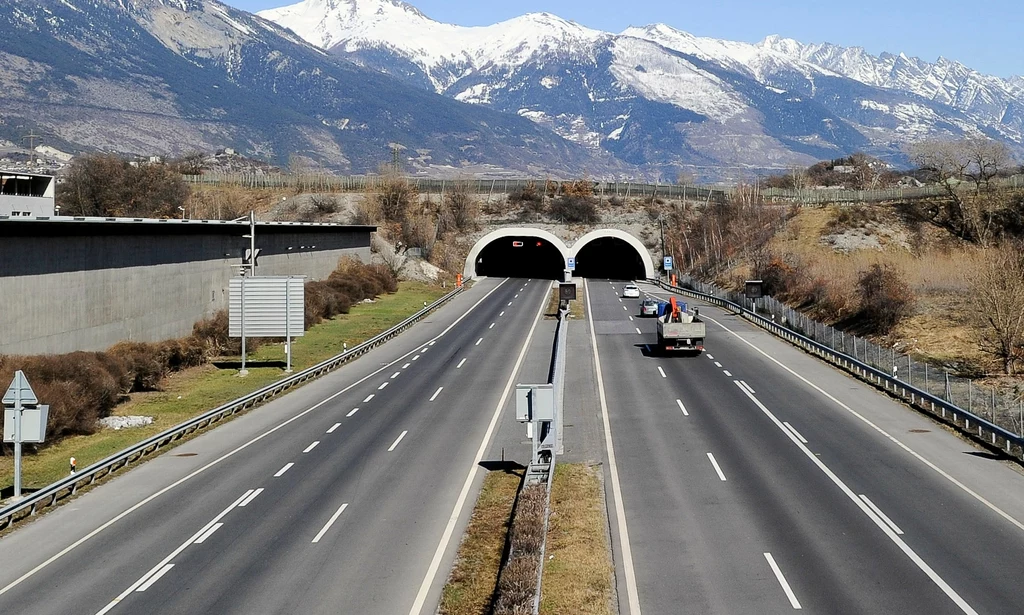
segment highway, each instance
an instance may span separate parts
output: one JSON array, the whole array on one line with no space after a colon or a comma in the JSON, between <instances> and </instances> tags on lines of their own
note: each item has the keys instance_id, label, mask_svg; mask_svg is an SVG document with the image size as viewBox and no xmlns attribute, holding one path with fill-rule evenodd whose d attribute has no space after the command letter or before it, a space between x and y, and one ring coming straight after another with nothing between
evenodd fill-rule
<instances>
[{"instance_id":1,"label":"highway","mask_svg":"<svg viewBox=\"0 0 1024 615\"><path fill-rule=\"evenodd\" d=\"M784 613L798 610L815 613L1011 613L1017 608L1024 542L1024 482L1019 472L983 454L922 417L718 308L699 306L708 328L705 353L698 357L651 356L644 344L656 342L655 320L638 318L638 300L620 298L621 283L591 280L587 288L612 438L622 518L616 518L616 493L609 489L621 613ZM628 528L628 558L623 558L622 526ZM656 286L644 285L645 292L667 298Z\"/></svg>"},{"instance_id":2,"label":"highway","mask_svg":"<svg viewBox=\"0 0 1024 615\"><path fill-rule=\"evenodd\" d=\"M328 376L183 445L102 486L0 540L0 612L63 613L428 613L435 609L482 476L476 461L498 459L504 449L510 459L528 460L529 450L509 404L515 402L507 391L518 381L546 381L554 323L540 317L549 297L550 281L488 279L480 282L406 334Z\"/></svg>"}]
</instances>

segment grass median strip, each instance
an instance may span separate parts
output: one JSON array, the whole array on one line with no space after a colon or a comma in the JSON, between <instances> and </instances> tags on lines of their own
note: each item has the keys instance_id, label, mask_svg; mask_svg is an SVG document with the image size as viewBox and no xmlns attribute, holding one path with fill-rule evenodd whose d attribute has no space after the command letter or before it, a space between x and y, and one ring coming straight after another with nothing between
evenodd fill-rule
<instances>
[{"instance_id":1,"label":"grass median strip","mask_svg":"<svg viewBox=\"0 0 1024 615\"><path fill-rule=\"evenodd\" d=\"M556 286L551 293L548 306L545 312L545 319L550 320L557 318L559 310L559 288ZM580 300L569 301L569 314L572 319L584 319L586 315L584 301Z\"/></svg>"},{"instance_id":2,"label":"grass median strip","mask_svg":"<svg viewBox=\"0 0 1024 615\"><path fill-rule=\"evenodd\" d=\"M104 429L92 435L70 437L23 458L23 484L30 489L43 487L67 475L69 458L74 456L80 469L186 420L283 378L283 344L262 346L247 358L247 378L237 378L236 360L229 357L215 363L173 374L166 378L161 391L131 394L131 400L116 407L115 415L139 415L154 417L153 424L144 427L120 430ZM340 353L345 343L351 347L395 325L445 293L444 289L416 282L402 282L398 293L380 296L373 304L354 305L349 313L324 322L306 331L305 337L293 341L293 370L301 370ZM1 456L0 461L0 486L13 485L13 456Z\"/></svg>"},{"instance_id":3,"label":"grass median strip","mask_svg":"<svg viewBox=\"0 0 1024 615\"><path fill-rule=\"evenodd\" d=\"M491 612L494 594L506 543L514 502L522 480L524 470L520 468L513 470L495 470L487 473L473 513L460 545L456 560L443 591L439 611L440 615L483 615Z\"/></svg>"}]
</instances>

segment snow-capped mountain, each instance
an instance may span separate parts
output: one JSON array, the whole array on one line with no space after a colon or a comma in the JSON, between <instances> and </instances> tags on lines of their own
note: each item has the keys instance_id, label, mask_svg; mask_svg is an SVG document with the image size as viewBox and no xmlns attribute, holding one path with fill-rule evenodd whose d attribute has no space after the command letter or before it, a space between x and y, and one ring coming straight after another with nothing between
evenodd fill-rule
<instances>
[{"instance_id":1,"label":"snow-capped mountain","mask_svg":"<svg viewBox=\"0 0 1024 615\"><path fill-rule=\"evenodd\" d=\"M905 143L927 137L985 134L1005 140L1015 152L1024 154L1024 80L988 77L946 60L932 64L901 56L871 56L862 50L828 45L808 45L774 36L754 44L697 37L664 25L628 29L620 34L595 31L546 13L531 14L490 26L470 28L438 23L401 0L305 0L297 4L259 13L332 54L462 101L483 105L532 119L571 140L669 176L680 170L721 177L729 167L778 168L861 151L898 161Z\"/></svg>"},{"instance_id":2,"label":"snow-capped mountain","mask_svg":"<svg viewBox=\"0 0 1024 615\"><path fill-rule=\"evenodd\" d=\"M17 142L28 128L46 133L50 144L68 151L108 151L145 155L176 155L195 149L210 151L225 147L284 166L292 162L351 172L376 171L396 146L406 152L409 170L445 168L457 172L514 170L520 173L552 173L561 177L630 171L607 154L570 143L531 121L476 105L463 104L338 59L271 22L213 0L0 0L0 137Z\"/></svg>"}]
</instances>

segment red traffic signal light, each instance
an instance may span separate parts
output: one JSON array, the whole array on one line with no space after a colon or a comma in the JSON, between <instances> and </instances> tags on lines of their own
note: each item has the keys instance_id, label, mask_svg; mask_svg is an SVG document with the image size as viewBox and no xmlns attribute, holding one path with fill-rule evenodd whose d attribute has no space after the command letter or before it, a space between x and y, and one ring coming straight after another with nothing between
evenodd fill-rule
<instances>
[{"instance_id":1,"label":"red traffic signal light","mask_svg":"<svg viewBox=\"0 0 1024 615\"><path fill-rule=\"evenodd\" d=\"M512 246L515 247L523 247L524 243L521 241L515 240L512 242Z\"/></svg>"}]
</instances>

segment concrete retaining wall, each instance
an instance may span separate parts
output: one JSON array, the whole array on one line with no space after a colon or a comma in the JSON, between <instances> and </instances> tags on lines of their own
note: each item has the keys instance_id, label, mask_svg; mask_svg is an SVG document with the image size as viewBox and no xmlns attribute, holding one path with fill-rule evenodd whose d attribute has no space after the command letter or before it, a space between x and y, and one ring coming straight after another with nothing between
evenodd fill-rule
<instances>
[{"instance_id":1,"label":"concrete retaining wall","mask_svg":"<svg viewBox=\"0 0 1024 615\"><path fill-rule=\"evenodd\" d=\"M31 354L62 353L77 350L102 350L122 340L155 341L189 335L195 322L227 307L228 285L249 244L247 223L204 223L192 221L60 220L0 221L0 354ZM313 280L327 277L343 256L350 255L369 261L371 227L324 225L257 224L257 246L261 251L256 275L304 275Z\"/></svg>"}]
</instances>

